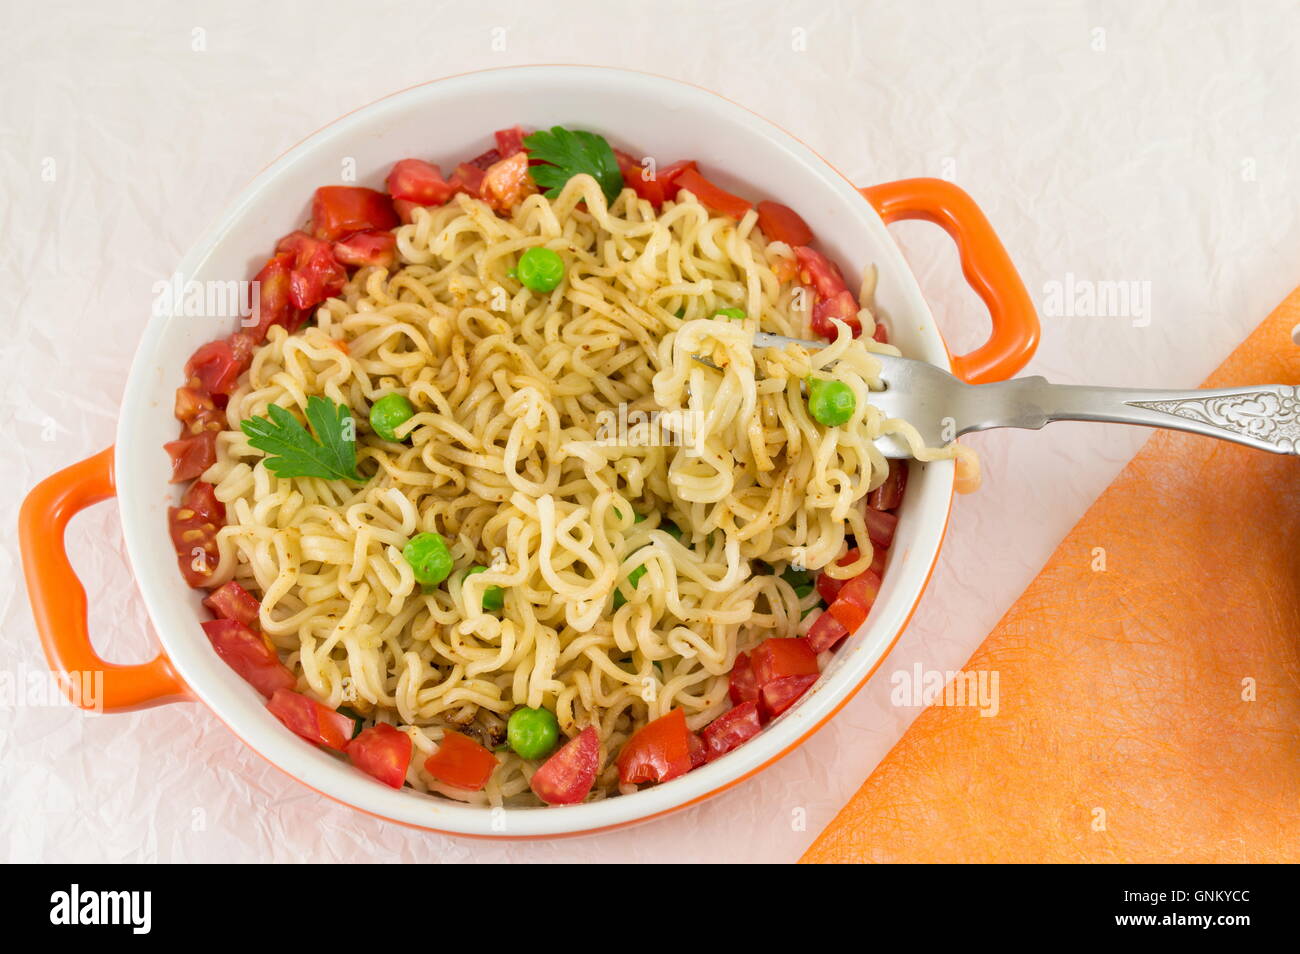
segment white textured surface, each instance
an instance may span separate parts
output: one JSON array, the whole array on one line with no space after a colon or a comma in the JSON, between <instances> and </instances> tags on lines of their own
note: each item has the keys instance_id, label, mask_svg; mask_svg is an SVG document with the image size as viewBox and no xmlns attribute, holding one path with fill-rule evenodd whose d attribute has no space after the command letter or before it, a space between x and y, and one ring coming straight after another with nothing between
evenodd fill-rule
<instances>
[{"instance_id":1,"label":"white textured surface","mask_svg":"<svg viewBox=\"0 0 1300 954\"><path fill-rule=\"evenodd\" d=\"M1149 281L1151 320L1043 316L1043 343L1030 370L1062 382L1194 387L1300 278L1300 224L1295 213L1300 159L1293 105L1300 93L1299 16L1287 4L1035 4L637 3L366 4L359 20L346 4L229 3L210 9L163 2L29 7L4 0L0 28L0 220L6 229L0 280L2 432L11 443L0 470L12 493L0 506L0 670L21 681L44 670L20 577L13 531L20 495L45 476L110 444L127 366L150 307L152 286L249 178L276 154L339 114L411 83L467 70L531 62L588 62L656 71L715 89L783 125L863 185L913 175L948 175L973 194L995 225L1040 304L1048 281ZM368 818L323 800L250 754L204 708L189 704L97 718L40 702L32 688L0 701L0 858L7 860L787 861L796 859L917 714L889 703L891 671L959 668L1082 512L1140 445L1145 431L1060 424L1041 433L994 432L972 440L985 457L986 489L957 502L944 555L913 623L875 680L804 747L755 779L709 803L632 830L544 844L485 843L443 838ZM98 645L106 657L129 663L149 656L148 623L127 571L114 507L100 506L74 521L68 542L89 593ZM978 343L987 322L944 237L928 225L895 228L956 351Z\"/></svg>"}]
</instances>

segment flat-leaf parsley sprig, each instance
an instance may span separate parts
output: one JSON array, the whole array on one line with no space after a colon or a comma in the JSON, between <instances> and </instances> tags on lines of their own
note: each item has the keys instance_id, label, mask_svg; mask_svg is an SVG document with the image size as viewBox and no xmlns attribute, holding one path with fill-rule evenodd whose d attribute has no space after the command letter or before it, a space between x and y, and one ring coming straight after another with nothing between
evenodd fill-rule
<instances>
[{"instance_id":1,"label":"flat-leaf parsley sprig","mask_svg":"<svg viewBox=\"0 0 1300 954\"><path fill-rule=\"evenodd\" d=\"M310 396L304 413L311 428L311 433L286 408L273 404L268 409L268 416L252 417L241 422L241 428L252 446L267 453L266 467L280 477L312 477L363 482L365 478L357 471L355 424L347 404L338 404L322 396Z\"/></svg>"},{"instance_id":2,"label":"flat-leaf parsley sprig","mask_svg":"<svg viewBox=\"0 0 1300 954\"><path fill-rule=\"evenodd\" d=\"M557 126L547 130L540 130L525 137L523 143L531 159L540 160L542 164L530 166L529 172L547 197L554 198L559 195L563 187L573 176L585 173L591 175L600 186L608 202L613 203L623 189L624 180L612 147L602 136L589 132Z\"/></svg>"}]
</instances>

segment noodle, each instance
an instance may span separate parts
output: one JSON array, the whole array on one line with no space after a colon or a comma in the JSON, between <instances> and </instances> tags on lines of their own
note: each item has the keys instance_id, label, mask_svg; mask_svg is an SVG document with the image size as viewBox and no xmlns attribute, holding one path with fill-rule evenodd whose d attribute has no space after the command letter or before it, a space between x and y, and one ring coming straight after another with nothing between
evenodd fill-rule
<instances>
[{"instance_id":1,"label":"noodle","mask_svg":"<svg viewBox=\"0 0 1300 954\"><path fill-rule=\"evenodd\" d=\"M860 559L831 572L847 579L871 565L872 551L859 502L888 475L874 439L895 432L923 459L953 456L957 448L927 449L906 422L884 420L868 401L881 379L873 351L897 352L870 339L871 311L863 306L864 336L841 336L822 351L752 349L756 329L799 337L805 325L796 286L777 277L793 264L788 246L762 242L752 211L739 222L713 214L687 193L658 212L628 189L610 207L595 180L579 174L553 200L531 194L506 219L464 194L441 208L420 209L397 233L399 268L363 268L300 334L274 326L227 406L215 464L204 474L227 509L213 586L233 579L261 597L260 625L305 687L321 701L406 730L417 748L406 778L415 788L481 804L536 802L527 789L533 765L507 750L484 791L469 793L440 784L421 767L449 727L499 746L506 718L517 705L551 708L567 736L593 724L600 735L604 768L593 798L618 793L618 773L609 756L641 725L679 707L696 730L727 709L728 673L739 653L764 639L807 631L800 615L818 603L815 592L800 598L778 572L786 565L821 570L845 553L847 533L856 538ZM300 415L313 394L346 404L357 416L357 459L365 484L275 476L238 426L276 403ZM401 553L404 542L421 531L445 537L457 566L444 585L424 592ZM800 386L811 373L845 383L858 399L850 422L829 429L811 419ZM548 295L528 291L510 273L521 250L545 245L566 259L566 280ZM417 410L389 443L372 432L360 411L393 391L405 394ZM491 585L505 589L504 610L484 613L480 602ZM722 307L741 307L744 320L713 317ZM626 602L611 611L611 597L621 581ZM869 303L876 276L871 270L861 300Z\"/></svg>"}]
</instances>

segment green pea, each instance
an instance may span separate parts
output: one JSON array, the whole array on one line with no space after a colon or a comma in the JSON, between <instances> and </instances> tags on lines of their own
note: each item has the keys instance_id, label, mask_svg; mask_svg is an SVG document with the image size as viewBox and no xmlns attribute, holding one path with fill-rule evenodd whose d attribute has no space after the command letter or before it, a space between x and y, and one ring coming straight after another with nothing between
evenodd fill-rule
<instances>
[{"instance_id":1,"label":"green pea","mask_svg":"<svg viewBox=\"0 0 1300 954\"><path fill-rule=\"evenodd\" d=\"M424 586L435 586L443 582L449 575L453 567L453 558L444 539L438 533L426 532L417 535L409 540L402 551L403 557L411 567L416 580Z\"/></svg>"},{"instance_id":2,"label":"green pea","mask_svg":"<svg viewBox=\"0 0 1300 954\"><path fill-rule=\"evenodd\" d=\"M375 433L386 441L399 442L395 432L397 428L411 418L415 413L414 407L404 395L397 393L391 393L377 400L372 406L370 412L370 424Z\"/></svg>"},{"instance_id":3,"label":"green pea","mask_svg":"<svg viewBox=\"0 0 1300 954\"><path fill-rule=\"evenodd\" d=\"M532 760L544 758L554 749L559 736L558 722L555 715L545 708L536 708L520 707L510 715L507 726L507 737L510 747L522 758Z\"/></svg>"},{"instance_id":4,"label":"green pea","mask_svg":"<svg viewBox=\"0 0 1300 954\"><path fill-rule=\"evenodd\" d=\"M829 427L842 425L852 417L856 407L856 399L851 388L845 383L834 380L817 379L809 377L808 382L808 393L807 404L811 416L820 423Z\"/></svg>"},{"instance_id":5,"label":"green pea","mask_svg":"<svg viewBox=\"0 0 1300 954\"><path fill-rule=\"evenodd\" d=\"M639 584L640 579L646 574L646 567L642 564L630 572L627 578L627 582L635 589ZM613 598L613 606L615 611L628 601L621 591L621 587L616 589Z\"/></svg>"},{"instance_id":6,"label":"green pea","mask_svg":"<svg viewBox=\"0 0 1300 954\"><path fill-rule=\"evenodd\" d=\"M742 320L746 318L746 314L743 309L736 307L729 307L717 310L714 317L719 317L734 320Z\"/></svg>"},{"instance_id":7,"label":"green pea","mask_svg":"<svg viewBox=\"0 0 1300 954\"><path fill-rule=\"evenodd\" d=\"M504 603L504 589L496 585L490 585L485 589L482 599L482 609L488 611L502 610ZM466 577L487 571L487 567L480 565L475 565L469 569Z\"/></svg>"},{"instance_id":8,"label":"green pea","mask_svg":"<svg viewBox=\"0 0 1300 954\"><path fill-rule=\"evenodd\" d=\"M565 266L561 257L553 250L543 247L534 247L527 250L521 255L517 267L517 275L520 282L529 289L540 292L550 292L559 285L565 274Z\"/></svg>"}]
</instances>

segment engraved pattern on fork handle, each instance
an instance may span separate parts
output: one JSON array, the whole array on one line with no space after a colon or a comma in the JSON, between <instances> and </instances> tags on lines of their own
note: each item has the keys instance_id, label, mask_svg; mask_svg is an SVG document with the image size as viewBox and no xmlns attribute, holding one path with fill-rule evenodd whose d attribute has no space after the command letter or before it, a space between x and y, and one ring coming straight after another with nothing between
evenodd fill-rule
<instances>
[{"instance_id":1,"label":"engraved pattern on fork handle","mask_svg":"<svg viewBox=\"0 0 1300 954\"><path fill-rule=\"evenodd\" d=\"M1269 443L1282 452L1295 453L1300 446L1300 401L1295 387L1278 386L1270 389L1259 389L1233 394L1190 397L1174 400L1144 401L1128 400L1126 404L1183 418Z\"/></svg>"}]
</instances>

